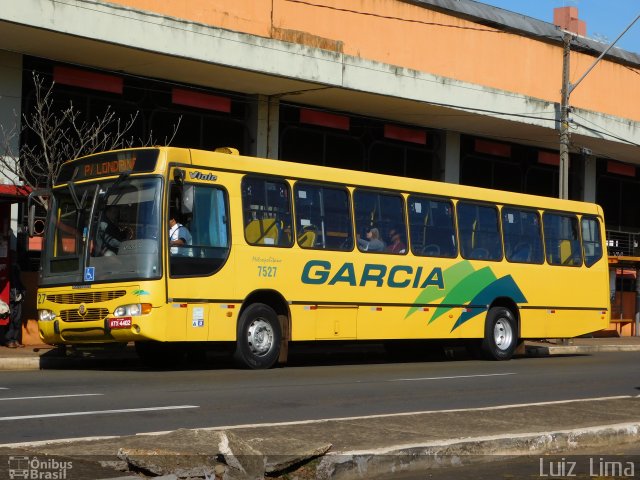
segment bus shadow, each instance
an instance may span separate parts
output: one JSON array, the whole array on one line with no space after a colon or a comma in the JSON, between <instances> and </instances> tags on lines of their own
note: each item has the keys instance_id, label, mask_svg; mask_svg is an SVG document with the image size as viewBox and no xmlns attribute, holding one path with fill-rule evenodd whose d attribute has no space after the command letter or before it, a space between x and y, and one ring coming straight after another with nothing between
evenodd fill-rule
<instances>
[{"instance_id":1,"label":"bus shadow","mask_svg":"<svg viewBox=\"0 0 640 480\"><path fill-rule=\"evenodd\" d=\"M466 344L441 341L394 341L390 342L301 342L290 345L288 359L285 368L294 368L314 366L360 365L406 363L430 363L474 361L481 359L478 351ZM132 345L115 348L94 347L65 350L53 350L40 356L40 368L54 370L156 371L219 370L238 369L232 358L233 344L226 344L212 350L203 345L197 345L193 348L176 350L154 361L145 361L138 357ZM533 358L527 355L516 355L513 359ZM537 356L534 358L553 358L550 356ZM561 356L580 356L579 353Z\"/></svg>"}]
</instances>

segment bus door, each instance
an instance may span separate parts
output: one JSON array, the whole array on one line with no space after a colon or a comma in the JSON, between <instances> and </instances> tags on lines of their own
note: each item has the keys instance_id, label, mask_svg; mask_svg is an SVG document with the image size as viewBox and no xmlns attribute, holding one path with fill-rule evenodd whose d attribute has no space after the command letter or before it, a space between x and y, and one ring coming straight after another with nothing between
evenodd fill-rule
<instances>
[{"instance_id":1,"label":"bus door","mask_svg":"<svg viewBox=\"0 0 640 480\"><path fill-rule=\"evenodd\" d=\"M222 306L234 297L233 268L225 268L230 252L230 236L228 195L221 175L202 169L180 169L184 173L172 174L174 181L170 183L166 248L168 260L167 293L172 310L167 333L175 340L182 339L197 341L212 340L235 340L235 318L229 318ZM221 338L221 329L231 338Z\"/></svg>"}]
</instances>

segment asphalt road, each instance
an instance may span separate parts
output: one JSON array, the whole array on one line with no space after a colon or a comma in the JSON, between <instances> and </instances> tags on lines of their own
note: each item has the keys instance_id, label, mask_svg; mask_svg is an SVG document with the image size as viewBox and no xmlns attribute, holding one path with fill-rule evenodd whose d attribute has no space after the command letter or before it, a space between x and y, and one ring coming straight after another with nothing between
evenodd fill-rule
<instances>
[{"instance_id":1,"label":"asphalt road","mask_svg":"<svg viewBox=\"0 0 640 480\"><path fill-rule=\"evenodd\" d=\"M148 370L134 362L130 367L111 368L107 365L91 369L0 372L0 444L67 438L120 435L188 428L241 425L433 410L453 409L640 394L640 353L599 353L594 355L515 359L508 362L465 360L426 361L411 363L386 363L377 351L294 357L290 366L266 371L235 370L226 364L207 364L199 368L168 371Z\"/></svg>"}]
</instances>

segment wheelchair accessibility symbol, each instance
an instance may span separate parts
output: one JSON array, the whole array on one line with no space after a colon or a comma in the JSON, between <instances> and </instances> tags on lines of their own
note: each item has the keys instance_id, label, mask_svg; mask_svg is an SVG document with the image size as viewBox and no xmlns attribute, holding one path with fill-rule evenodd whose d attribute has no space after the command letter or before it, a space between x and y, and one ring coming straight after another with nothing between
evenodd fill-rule
<instances>
[{"instance_id":1,"label":"wheelchair accessibility symbol","mask_svg":"<svg viewBox=\"0 0 640 480\"><path fill-rule=\"evenodd\" d=\"M87 267L85 268L84 277L84 281L90 282L94 281L95 277L95 267Z\"/></svg>"}]
</instances>

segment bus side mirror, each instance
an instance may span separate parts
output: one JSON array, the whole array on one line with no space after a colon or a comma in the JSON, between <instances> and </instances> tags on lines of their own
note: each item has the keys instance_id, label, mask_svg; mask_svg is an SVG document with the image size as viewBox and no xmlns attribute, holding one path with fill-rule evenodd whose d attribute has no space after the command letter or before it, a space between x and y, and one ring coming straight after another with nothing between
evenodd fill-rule
<instances>
[{"instance_id":1,"label":"bus side mirror","mask_svg":"<svg viewBox=\"0 0 640 480\"><path fill-rule=\"evenodd\" d=\"M35 233L34 234L35 228L34 226L35 222L35 213L36 207L33 203L29 205L28 210L28 233L30 237L33 237Z\"/></svg>"},{"instance_id":2,"label":"bus side mirror","mask_svg":"<svg viewBox=\"0 0 640 480\"><path fill-rule=\"evenodd\" d=\"M194 189L194 185L182 185L182 193L181 197L180 208L181 214L191 214L193 211Z\"/></svg>"},{"instance_id":3,"label":"bus side mirror","mask_svg":"<svg viewBox=\"0 0 640 480\"><path fill-rule=\"evenodd\" d=\"M36 202L45 202L44 206L48 211L48 207L47 203L51 195L51 190L47 189L41 189L30 192L27 203L28 209L28 233L30 237L42 234L43 227L42 229L41 219L38 231L36 231L36 220L35 216L36 212Z\"/></svg>"}]
</instances>

